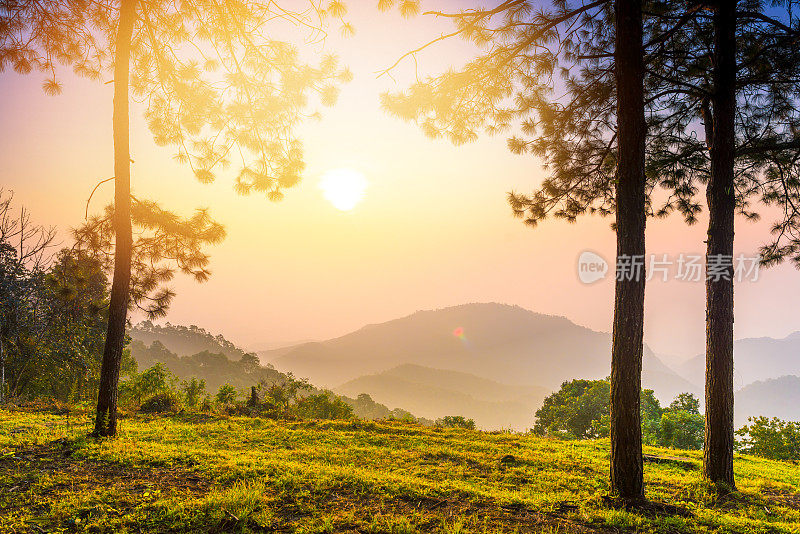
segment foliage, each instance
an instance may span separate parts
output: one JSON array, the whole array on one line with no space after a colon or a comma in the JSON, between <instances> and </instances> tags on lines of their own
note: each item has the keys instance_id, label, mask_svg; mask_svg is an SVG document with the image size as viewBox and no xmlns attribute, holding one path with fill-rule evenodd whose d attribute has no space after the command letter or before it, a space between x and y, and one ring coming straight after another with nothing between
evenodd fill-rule
<instances>
[{"instance_id":1,"label":"foliage","mask_svg":"<svg viewBox=\"0 0 800 534\"><path fill-rule=\"evenodd\" d=\"M134 372L130 373L126 379L120 383L119 392L122 404L135 405L141 405L144 399L151 396L162 394L175 392L178 379L170 372L168 368L161 364L157 364L140 373Z\"/></svg>"},{"instance_id":2,"label":"foliage","mask_svg":"<svg viewBox=\"0 0 800 534\"><path fill-rule=\"evenodd\" d=\"M532 432L537 435L561 437L571 439L600 438L608 437L610 432L609 415L610 383L606 380L574 380L563 383L560 389L546 398L543 405L536 413L536 419ZM687 449L699 449L703 446L704 418L699 413L699 400L691 393L680 393L667 409L662 409L652 390L643 389L640 398L643 443L656 446Z\"/></svg>"},{"instance_id":3,"label":"foliage","mask_svg":"<svg viewBox=\"0 0 800 534\"><path fill-rule=\"evenodd\" d=\"M680 393L669 406L669 410L674 411L684 411L690 414L700 414L700 401L692 393Z\"/></svg>"},{"instance_id":4,"label":"foliage","mask_svg":"<svg viewBox=\"0 0 800 534\"><path fill-rule=\"evenodd\" d=\"M783 421L777 418L771 418L761 417L748 419L749 424L736 431L736 435L739 436L738 447L741 452L776 460L800 462L800 422L793 422Z\"/></svg>"},{"instance_id":5,"label":"foliage","mask_svg":"<svg viewBox=\"0 0 800 534\"><path fill-rule=\"evenodd\" d=\"M289 413L290 407L298 402L300 395L313 390L313 388L306 379L297 380L290 372L280 380L271 383L263 381L258 385L264 400L285 414Z\"/></svg>"},{"instance_id":6,"label":"foliage","mask_svg":"<svg viewBox=\"0 0 800 534\"><path fill-rule=\"evenodd\" d=\"M0 191L0 354L6 382L0 387L7 396L26 398L47 397L67 402L79 402L95 396L98 384L100 360L107 321L108 282L99 261L75 249L53 250L54 230L32 222L28 211L24 207L16 208L13 202L13 195ZM127 372L134 366L128 351L123 351L122 369Z\"/></svg>"},{"instance_id":7,"label":"foliage","mask_svg":"<svg viewBox=\"0 0 800 534\"><path fill-rule=\"evenodd\" d=\"M289 421L205 414L200 425L195 414L172 414L164 417L134 414L123 421L123 430L115 440L87 440L89 417L72 417L69 427L63 414L0 411L0 487L17 489L0 492L2 506L15 512L0 516L0 531L27 532L33 524L45 531L76 530L107 532L361 532L454 534L495 534L519 532L547 532L565 534L592 531L658 533L721 532L739 534L797 531L800 519L792 499L800 492L800 470L795 466L756 457L735 457L738 493L721 502L698 478L701 451L680 451L696 468L677 469L671 464L644 464L650 500L691 510L687 517L636 509L618 510L606 506L609 444L607 440L565 442L517 433L459 432L389 421ZM645 447L646 454L675 455L675 451ZM517 461L502 465L498 462L510 451ZM561 512L565 503L578 506L578 510Z\"/></svg>"},{"instance_id":8,"label":"foliage","mask_svg":"<svg viewBox=\"0 0 800 534\"><path fill-rule=\"evenodd\" d=\"M465 417L458 415L460 416L446 416L436 422L437 426L440 426L444 428L458 428L462 429L475 430L475 424L474 420L470 419L466 419Z\"/></svg>"},{"instance_id":9,"label":"foliage","mask_svg":"<svg viewBox=\"0 0 800 534\"><path fill-rule=\"evenodd\" d=\"M335 55L323 54L315 65L304 63L296 45L276 39L288 25L307 32L306 46L323 43L328 20L339 20L344 32L352 32L352 26L343 19L347 12L343 2L330 2L326 9L311 1L292 10L269 2L238 0L234 2L213 0L175 2L161 1L137 2L131 48L131 92L145 105L145 118L157 144L176 148L175 158L189 165L197 179L206 183L214 180L216 171L229 167L234 153L241 160L235 186L239 192L261 192L276 200L282 196L282 189L296 185L304 167L302 147L296 131L304 118L315 115L315 105L330 106L336 101L339 85L353 78L349 70L341 68ZM36 69L47 74L44 90L52 94L62 90L57 77L59 64L72 66L75 73L99 80L113 65L116 33L120 10L117 2L70 0L59 3L5 1L0 12L0 71L9 66L22 75Z\"/></svg>"},{"instance_id":10,"label":"foliage","mask_svg":"<svg viewBox=\"0 0 800 534\"><path fill-rule=\"evenodd\" d=\"M462 67L420 78L404 91L383 94L383 108L402 119L416 122L428 136L445 137L457 144L475 140L480 133L508 133L508 148L516 154L531 153L543 163L548 176L532 194L509 193L512 212L533 227L550 216L572 221L585 214L611 215L616 209L613 191L617 162L616 93L613 62L614 38L613 1L575 2L560 0L543 3L535 10L529 2L503 1L491 7L448 12L431 10L425 14L452 22L453 30L403 55L385 74L409 57L417 64L423 51L446 39L457 38L473 44L476 52ZM800 22L794 15L795 0L769 2L738 1L737 32L736 194L738 211L747 218L759 218L750 203L753 197L777 215L772 240L760 250L768 266L790 258L800 267L800 110L796 98L800 85L800 52L796 45ZM710 177L713 89L713 35L711 9L697 2L652 0L644 3L645 110L647 119L646 168L649 215L663 217L677 211L691 224L702 210L701 187ZM381 2L386 9L396 2Z\"/></svg>"},{"instance_id":11,"label":"foliage","mask_svg":"<svg viewBox=\"0 0 800 534\"><path fill-rule=\"evenodd\" d=\"M578 379L562 383L561 388L556 392L545 398L543 405L536 413L536 421L532 430L535 435L552 435L579 439L601 437L601 431L597 427L603 416L608 414L610 398L610 386L608 380L589 380Z\"/></svg>"},{"instance_id":12,"label":"foliage","mask_svg":"<svg viewBox=\"0 0 800 534\"><path fill-rule=\"evenodd\" d=\"M180 400L174 392L170 391L166 391L152 396L146 399L139 408L139 411L145 413L161 413L174 412L178 410L180 406Z\"/></svg>"},{"instance_id":13,"label":"foliage","mask_svg":"<svg viewBox=\"0 0 800 534\"><path fill-rule=\"evenodd\" d=\"M183 380L181 386L184 393L184 403L189 407L196 407L200 402L201 397L205 397L206 385L205 380L201 379L199 380L195 377L193 377L189 380Z\"/></svg>"},{"instance_id":14,"label":"foliage","mask_svg":"<svg viewBox=\"0 0 800 534\"><path fill-rule=\"evenodd\" d=\"M271 383L285 380L285 375L268 366L261 366L256 355L248 355L239 349L236 350L242 354L238 360L233 360L223 354L209 351L204 351L188 356L181 357L166 348L162 342L156 339L149 347L140 341L133 341L130 346L131 353L140 367L149 367L158 363L162 364L181 379L188 380L194 377L205 381L206 387L213 392L226 382L240 389L248 388L252 385L260 382ZM227 351L229 353L233 353L232 349Z\"/></svg>"},{"instance_id":15,"label":"foliage","mask_svg":"<svg viewBox=\"0 0 800 534\"><path fill-rule=\"evenodd\" d=\"M656 443L659 445L676 449L693 449L697 450L701 449L703 445L705 426L705 419L700 413L678 409L674 409L670 408L661 416L659 437Z\"/></svg>"},{"instance_id":16,"label":"foliage","mask_svg":"<svg viewBox=\"0 0 800 534\"><path fill-rule=\"evenodd\" d=\"M321 392L323 393L308 395L298 400L293 407L292 411L298 416L305 419L349 419L353 418L353 409L340 398L329 392Z\"/></svg>"},{"instance_id":17,"label":"foliage","mask_svg":"<svg viewBox=\"0 0 800 534\"><path fill-rule=\"evenodd\" d=\"M230 405L234 404L236 400L239 395L235 387L229 384L222 384L219 388L215 396L215 400L219 405L224 406Z\"/></svg>"},{"instance_id":18,"label":"foliage","mask_svg":"<svg viewBox=\"0 0 800 534\"><path fill-rule=\"evenodd\" d=\"M373 400L371 396L367 393L363 393L358 395L356 399L352 399L345 396L339 397L345 402L352 407L354 415L360 419L371 420L381 420L390 419L419 422L421 424L431 426L435 422L422 418L418 418L406 410L396 408L391 411L388 407Z\"/></svg>"},{"instance_id":19,"label":"foliage","mask_svg":"<svg viewBox=\"0 0 800 534\"><path fill-rule=\"evenodd\" d=\"M232 342L225 338L222 334L214 335L202 328L195 325L185 326L172 324L168 321L163 324L155 324L147 320L129 327L130 335L133 341L140 341L145 346L150 346L153 342L158 341L168 350L178 355L191 355L206 351L215 354L223 354L233 361L241 359L246 353Z\"/></svg>"},{"instance_id":20,"label":"foliage","mask_svg":"<svg viewBox=\"0 0 800 534\"><path fill-rule=\"evenodd\" d=\"M206 246L220 243L226 234L223 226L212 219L206 209L197 210L193 216L186 219L164 209L154 202L133 199L131 210L131 220L135 230L132 254L130 306L139 308L150 318L164 317L175 294L165 284L172 280L177 270L199 282L206 282L211 274L208 268L210 257L205 250ZM114 206L108 205L103 215L90 217L86 223L73 231L76 249L99 262L106 273L112 273L114 268L115 235L113 223L114 219Z\"/></svg>"}]
</instances>

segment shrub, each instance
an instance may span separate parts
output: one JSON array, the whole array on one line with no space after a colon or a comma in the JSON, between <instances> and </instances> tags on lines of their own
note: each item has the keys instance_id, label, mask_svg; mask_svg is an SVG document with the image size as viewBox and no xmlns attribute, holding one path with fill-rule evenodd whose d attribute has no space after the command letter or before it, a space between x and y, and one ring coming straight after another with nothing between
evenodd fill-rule
<instances>
[{"instance_id":1,"label":"shrub","mask_svg":"<svg viewBox=\"0 0 800 534\"><path fill-rule=\"evenodd\" d=\"M236 390L233 385L227 384L223 384L219 389L215 397L217 403L223 406L226 406L235 403L238 396L238 392Z\"/></svg>"},{"instance_id":2,"label":"shrub","mask_svg":"<svg viewBox=\"0 0 800 534\"><path fill-rule=\"evenodd\" d=\"M438 425L447 428L459 428L473 430L475 429L475 423L473 419L466 419L465 417L458 415L460 416L445 416L442 420L437 421Z\"/></svg>"},{"instance_id":3,"label":"shrub","mask_svg":"<svg viewBox=\"0 0 800 534\"><path fill-rule=\"evenodd\" d=\"M195 407L199 404L201 398L205 393L206 384L204 379L199 380L195 377L192 377L190 381L182 380L182 389L184 393L186 406Z\"/></svg>"},{"instance_id":4,"label":"shrub","mask_svg":"<svg viewBox=\"0 0 800 534\"><path fill-rule=\"evenodd\" d=\"M304 418L323 419L348 419L353 417L353 409L340 398L328 392L324 392L316 395L310 395L298 400L293 407L293 411L299 416Z\"/></svg>"},{"instance_id":5,"label":"shrub","mask_svg":"<svg viewBox=\"0 0 800 534\"><path fill-rule=\"evenodd\" d=\"M140 406L139 410L144 413L159 413L174 412L178 410L180 406L180 402L176 394L172 392L161 392L145 400Z\"/></svg>"},{"instance_id":6,"label":"shrub","mask_svg":"<svg viewBox=\"0 0 800 534\"><path fill-rule=\"evenodd\" d=\"M163 363L159 363L147 369L141 373L132 373L128 379L120 384L120 396L124 403L128 403L141 404L143 399L162 393L170 393L174 391L178 380Z\"/></svg>"}]
</instances>

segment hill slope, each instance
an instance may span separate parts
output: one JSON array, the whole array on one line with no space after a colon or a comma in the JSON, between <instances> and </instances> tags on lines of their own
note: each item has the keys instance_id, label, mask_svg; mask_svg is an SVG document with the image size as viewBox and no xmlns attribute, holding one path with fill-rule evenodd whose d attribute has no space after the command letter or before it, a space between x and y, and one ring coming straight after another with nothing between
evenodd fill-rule
<instances>
[{"instance_id":1,"label":"hill slope","mask_svg":"<svg viewBox=\"0 0 800 534\"><path fill-rule=\"evenodd\" d=\"M487 430L503 429L526 430L533 426L535 412L541 405L544 398L549 392L547 388L532 386L510 386L461 372L428 368L411 364L406 364L378 374L364 376L348 382L336 389L337 393L353 396L363 391L371 395L376 401L389 406L402 406L416 415L432 419L448 415L460 415L474 419L479 428Z\"/></svg>"},{"instance_id":2,"label":"hill slope","mask_svg":"<svg viewBox=\"0 0 800 534\"><path fill-rule=\"evenodd\" d=\"M313 382L333 387L362 376L376 374L406 363L464 372L502 383L533 385L555 389L565 380L576 378L602 378L610 374L610 334L598 332L577 325L564 318L535 313L516 306L489 303L463 305L432 311L420 311L406 317L380 324L367 326L350 334L323 342L308 343L276 352L273 362L277 368L310 378ZM700 388L691 384L668 368L646 347L643 383L666 401L683 391L699 392Z\"/></svg>"},{"instance_id":3,"label":"hill slope","mask_svg":"<svg viewBox=\"0 0 800 534\"><path fill-rule=\"evenodd\" d=\"M124 430L117 439L98 441L87 439L90 417L74 418L70 427L62 415L0 411L0 504L0 529L4 532L297 532L454 534L637 532L647 534L705 532L745 533L796 532L800 529L800 471L794 465L737 455L734 461L739 492L721 503L699 485L701 452L645 448L648 453L689 457L679 468L670 462L644 464L648 498L691 510L688 517L611 509L602 500L608 493L608 440L561 442L529 435L433 429L411 424L355 421L284 421L192 414L168 417L134 416L124 419Z\"/></svg>"},{"instance_id":4,"label":"hill slope","mask_svg":"<svg viewBox=\"0 0 800 534\"><path fill-rule=\"evenodd\" d=\"M134 341L140 341L146 345L151 345L154 341L158 341L170 351L180 356L189 356L205 351L215 354L222 354L231 360L239 360L246 352L220 334L215 336L202 328L192 325L188 327L179 325L173 325L168 322L163 325L156 325L149 321L145 321L129 328L128 333Z\"/></svg>"}]
</instances>

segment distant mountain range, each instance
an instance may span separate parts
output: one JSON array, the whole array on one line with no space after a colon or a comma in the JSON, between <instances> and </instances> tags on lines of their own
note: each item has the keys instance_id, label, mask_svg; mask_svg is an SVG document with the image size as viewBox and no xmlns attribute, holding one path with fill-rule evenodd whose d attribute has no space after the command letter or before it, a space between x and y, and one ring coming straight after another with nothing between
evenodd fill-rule
<instances>
[{"instance_id":1,"label":"distant mountain range","mask_svg":"<svg viewBox=\"0 0 800 534\"><path fill-rule=\"evenodd\" d=\"M538 392L556 390L563 381L575 378L603 378L610 374L610 334L594 331L575 324L565 318L540 314L519 307L493 303L463 305L431 311L420 311L406 317L365 327L347 335L326 341L307 343L262 353L276 368L309 378L313 382L333 388L351 388L356 384L382 402L391 404L390 395L398 398L399 383L405 380L408 399L415 397L411 392L419 390L419 376L430 377L430 371L420 372L422 368L457 371L463 384L467 383L466 375L472 375L471 381L488 380L503 388L518 386L533 388ZM667 402L679 393L687 391L699 394L701 389L680 376L664 364L646 346L644 358L643 385L653 389L662 401ZM476 414L482 412L477 407L481 402L517 402L515 398L503 397L479 398L470 387L444 387L434 382L429 387L437 387L468 396L476 403ZM415 369L414 380L408 380L408 369ZM407 374L398 377L398 367ZM521 419L509 416L509 422ZM438 415L450 415L440 410ZM429 410L437 406L431 402Z\"/></svg>"},{"instance_id":2,"label":"distant mountain range","mask_svg":"<svg viewBox=\"0 0 800 534\"><path fill-rule=\"evenodd\" d=\"M793 421L800 421L800 376L783 376L781 377L755 382L744 387L735 394L735 420L737 428L745 424L748 417L767 416Z\"/></svg>"},{"instance_id":3,"label":"distant mountain range","mask_svg":"<svg viewBox=\"0 0 800 534\"><path fill-rule=\"evenodd\" d=\"M777 339L765 337L757 338L746 338L735 341L734 346L734 379L737 390L756 381L762 381L789 375L800 376L800 332L796 332L782 339ZM700 354L690 359L676 369L683 377L692 382L700 384L704 383L705 363L705 355Z\"/></svg>"},{"instance_id":4,"label":"distant mountain range","mask_svg":"<svg viewBox=\"0 0 800 534\"><path fill-rule=\"evenodd\" d=\"M463 415L474 420L479 427L487 429L500 429L527 430L533 426L535 411L541 406L544 399L550 392L548 388L533 386L512 386L477 377L473 375L450 370L434 369L411 364L405 364L383 372L354 379L335 389L336 393L353 397L362 392L368 392L377 402L390 406L403 406L416 415L432 419L440 418L445 415Z\"/></svg>"},{"instance_id":5,"label":"distant mountain range","mask_svg":"<svg viewBox=\"0 0 800 534\"><path fill-rule=\"evenodd\" d=\"M579 326L565 318L536 313L516 306L487 303L456 306L432 311L420 311L403 318L366 326L349 334L327 341L303 343L259 352L261 361L352 398L364 392L391 409L401 408L431 420L449 415L465 415L485 429L508 428L522 431L532 426L535 411L548 393L557 389L563 381L579 378L595 379L609 376L611 335ZM762 415L800 421L800 331L783 339L762 338L744 339L735 342L736 380L736 425L745 424L747 417ZM238 360L245 352L223 337L194 326L153 325L147 322L134 326L129 335L148 345L157 340L177 355L186 356L206 351ZM680 392L692 392L702 400L705 364L702 354L671 370L645 345L642 386L653 389L663 405L668 403Z\"/></svg>"}]
</instances>

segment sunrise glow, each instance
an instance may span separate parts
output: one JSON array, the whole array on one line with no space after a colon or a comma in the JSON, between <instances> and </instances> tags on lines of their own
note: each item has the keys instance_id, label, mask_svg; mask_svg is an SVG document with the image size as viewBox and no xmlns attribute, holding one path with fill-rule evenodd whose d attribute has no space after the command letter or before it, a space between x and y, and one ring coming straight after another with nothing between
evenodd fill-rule
<instances>
[{"instance_id":1,"label":"sunrise glow","mask_svg":"<svg viewBox=\"0 0 800 534\"><path fill-rule=\"evenodd\" d=\"M319 185L322 190L325 197L333 206L342 211L351 211L364 197L368 183L366 178L361 172L347 168L342 168L329 171L323 175Z\"/></svg>"}]
</instances>

